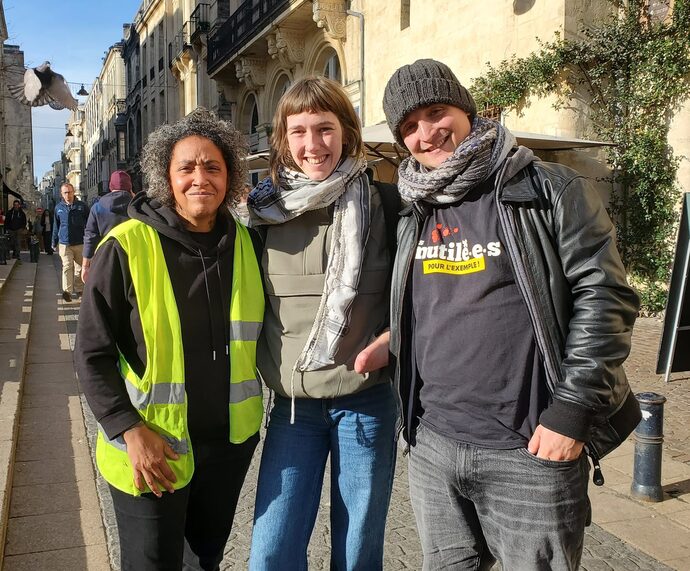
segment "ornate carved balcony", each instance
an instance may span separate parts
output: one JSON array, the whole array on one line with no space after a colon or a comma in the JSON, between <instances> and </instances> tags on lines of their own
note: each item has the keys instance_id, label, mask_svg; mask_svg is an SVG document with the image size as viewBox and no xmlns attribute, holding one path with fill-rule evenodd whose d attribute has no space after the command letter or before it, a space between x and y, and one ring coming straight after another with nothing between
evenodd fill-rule
<instances>
[{"instance_id":1,"label":"ornate carved balcony","mask_svg":"<svg viewBox=\"0 0 690 571\"><path fill-rule=\"evenodd\" d=\"M258 33L278 15L289 7L291 0L246 0L239 7L222 25L213 32L209 38L208 63L208 73L211 74L226 61L229 56L235 53Z\"/></svg>"}]
</instances>

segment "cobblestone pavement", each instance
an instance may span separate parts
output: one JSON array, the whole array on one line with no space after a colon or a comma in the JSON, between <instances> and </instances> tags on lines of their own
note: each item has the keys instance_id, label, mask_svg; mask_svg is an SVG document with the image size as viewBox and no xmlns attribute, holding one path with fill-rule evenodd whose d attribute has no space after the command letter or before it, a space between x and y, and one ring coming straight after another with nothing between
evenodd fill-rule
<instances>
[{"instance_id":1,"label":"cobblestone pavement","mask_svg":"<svg viewBox=\"0 0 690 571\"><path fill-rule=\"evenodd\" d=\"M680 461L690 462L690 454L684 451L690 438L690 427L687 422L687 414L690 410L690 382L682 382L688 376L672 375L672 382L665 384L662 377L654 373L662 322L654 318L640 318L637 323L633 339L633 349L626 367L634 392L653 391L667 396L665 453ZM407 475L407 460L399 453L385 538L384 571L418 570L422 568L421 549L408 496ZM585 571L662 571L670 569L592 523L587 529L581 569ZM238 571L247 569L253 513L253 505L261 448L260 444L246 480L221 569ZM320 510L309 548L309 571L329 570L329 485L327 468ZM99 478L98 487L101 498L109 546L112 550L113 568L118 569L116 529L106 485ZM84 416L92 434L96 423L87 409Z\"/></svg>"},{"instance_id":2,"label":"cobblestone pavement","mask_svg":"<svg viewBox=\"0 0 690 571\"><path fill-rule=\"evenodd\" d=\"M385 537L384 571L422 570L421 549L408 496L407 475L407 459L399 455ZM581 571L664 571L670 568L640 552L593 523L586 531ZM237 571L247 569L253 512L253 505L260 453L258 449L243 489L243 496L238 507L232 533L227 546L221 569ZM330 545L328 520L329 486L326 477L322 494L321 507L309 548L309 571L326 571L330 569L329 550Z\"/></svg>"},{"instance_id":3,"label":"cobblestone pavement","mask_svg":"<svg viewBox=\"0 0 690 571\"><path fill-rule=\"evenodd\" d=\"M625 365L632 389L636 393L650 391L664 395L667 399L664 409L664 453L676 461L690 463L690 425L688 421L690 410L690 373L686 372L672 374L668 383L664 382L663 375L657 375L655 371L660 340L664 322L656 318L639 318L635 324L631 354Z\"/></svg>"}]
</instances>

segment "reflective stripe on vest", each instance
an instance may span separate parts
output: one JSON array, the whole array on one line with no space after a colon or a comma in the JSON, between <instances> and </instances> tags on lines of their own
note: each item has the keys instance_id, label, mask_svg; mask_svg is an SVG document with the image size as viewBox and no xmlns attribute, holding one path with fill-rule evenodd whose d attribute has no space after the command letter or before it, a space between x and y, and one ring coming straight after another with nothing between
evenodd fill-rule
<instances>
[{"instance_id":1,"label":"reflective stripe on vest","mask_svg":"<svg viewBox=\"0 0 690 571\"><path fill-rule=\"evenodd\" d=\"M158 432L181 457L177 460L167 460L177 478L174 489L182 488L190 481L194 470L193 453L187 425L187 404L184 383L184 355L179 314L158 233L151 227L137 220L129 220L113 229L103 240L116 239L127 255L146 347L146 369L140 378L120 354L119 366L130 400L148 427ZM264 300L259 269L248 230L236 222L230 313L230 428L229 441L240 444L259 430L263 412L261 386L256 375L256 344L263 320ZM141 494L134 485L132 470L123 437L109 440L103 430L99 430L96 455L99 470L107 481L116 488L133 495Z\"/></svg>"}]
</instances>

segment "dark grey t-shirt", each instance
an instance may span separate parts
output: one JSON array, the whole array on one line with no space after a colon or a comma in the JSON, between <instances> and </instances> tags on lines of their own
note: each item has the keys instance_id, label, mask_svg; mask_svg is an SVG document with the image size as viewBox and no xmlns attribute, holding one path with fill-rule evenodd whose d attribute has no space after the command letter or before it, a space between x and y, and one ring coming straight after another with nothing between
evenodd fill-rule
<instances>
[{"instance_id":1,"label":"dark grey t-shirt","mask_svg":"<svg viewBox=\"0 0 690 571\"><path fill-rule=\"evenodd\" d=\"M420 420L434 429L455 439L491 448L504 449L524 446L538 424L539 413L549 404L541 356L537 348L527 308L517 286L499 227L492 184L488 182L473 190L459 203L434 209L423 227L413 266L414 353L420 378Z\"/></svg>"}]
</instances>

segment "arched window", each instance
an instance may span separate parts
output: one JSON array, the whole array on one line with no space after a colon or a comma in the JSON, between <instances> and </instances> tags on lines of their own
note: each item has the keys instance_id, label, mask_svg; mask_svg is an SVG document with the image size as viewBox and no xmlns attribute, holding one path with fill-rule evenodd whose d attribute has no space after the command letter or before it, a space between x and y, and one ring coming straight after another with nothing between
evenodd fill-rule
<instances>
[{"instance_id":1,"label":"arched window","mask_svg":"<svg viewBox=\"0 0 690 571\"><path fill-rule=\"evenodd\" d=\"M271 108L272 114L277 108L279 102L281 98L289 88L291 84L289 77L283 73L280 77L276 83L271 102Z\"/></svg>"},{"instance_id":2,"label":"arched window","mask_svg":"<svg viewBox=\"0 0 690 571\"><path fill-rule=\"evenodd\" d=\"M326 60L322 73L328 78L336 81L342 84L342 77L340 63L339 59L337 55L333 49L328 49L329 55Z\"/></svg>"}]
</instances>

